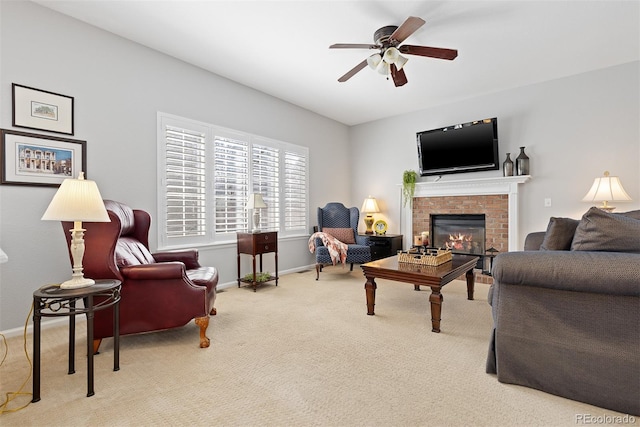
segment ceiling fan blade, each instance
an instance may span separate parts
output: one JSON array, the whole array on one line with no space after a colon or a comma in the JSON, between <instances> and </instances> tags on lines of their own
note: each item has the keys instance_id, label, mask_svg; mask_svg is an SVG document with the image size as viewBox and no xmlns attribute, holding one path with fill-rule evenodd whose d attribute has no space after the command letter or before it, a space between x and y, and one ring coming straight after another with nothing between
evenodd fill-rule
<instances>
[{"instance_id":1,"label":"ceiling fan blade","mask_svg":"<svg viewBox=\"0 0 640 427\"><path fill-rule=\"evenodd\" d=\"M406 19L404 23L393 32L389 38L396 41L397 43L401 43L423 25L426 24L424 20L418 17L411 16Z\"/></svg>"},{"instance_id":2,"label":"ceiling fan blade","mask_svg":"<svg viewBox=\"0 0 640 427\"><path fill-rule=\"evenodd\" d=\"M345 82L361 70L367 66L367 61L366 59L364 60L338 79L339 82Z\"/></svg>"},{"instance_id":3,"label":"ceiling fan blade","mask_svg":"<svg viewBox=\"0 0 640 427\"><path fill-rule=\"evenodd\" d=\"M458 54L458 50L451 49L432 47L423 46L407 45L403 45L398 48L401 53L435 58L450 60L452 60L456 58Z\"/></svg>"},{"instance_id":4,"label":"ceiling fan blade","mask_svg":"<svg viewBox=\"0 0 640 427\"><path fill-rule=\"evenodd\" d=\"M398 70L395 65L396 64L391 64L390 68L392 77L395 85L397 87L402 86L408 82L408 81L405 74L404 69L402 69Z\"/></svg>"},{"instance_id":5,"label":"ceiling fan blade","mask_svg":"<svg viewBox=\"0 0 640 427\"><path fill-rule=\"evenodd\" d=\"M344 48L351 49L349 48L360 49L378 49L382 47L380 45L372 44L354 44L342 43L338 43L330 46L328 47L331 49L340 48Z\"/></svg>"}]
</instances>

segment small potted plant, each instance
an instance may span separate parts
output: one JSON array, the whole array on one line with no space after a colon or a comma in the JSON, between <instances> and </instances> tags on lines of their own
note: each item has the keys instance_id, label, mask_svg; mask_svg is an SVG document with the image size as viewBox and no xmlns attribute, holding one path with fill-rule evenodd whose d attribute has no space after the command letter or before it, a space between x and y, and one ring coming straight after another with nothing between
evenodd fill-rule
<instances>
[{"instance_id":1,"label":"small potted plant","mask_svg":"<svg viewBox=\"0 0 640 427\"><path fill-rule=\"evenodd\" d=\"M256 272L256 283L262 283L270 280L271 274L268 272ZM253 280L253 273L247 273L243 278L243 280L250 282L254 281Z\"/></svg>"},{"instance_id":2,"label":"small potted plant","mask_svg":"<svg viewBox=\"0 0 640 427\"><path fill-rule=\"evenodd\" d=\"M407 202L412 200L414 195L416 182L418 177L416 171L412 170L405 170L403 174L403 186L402 190L403 198L403 206L406 206Z\"/></svg>"}]
</instances>

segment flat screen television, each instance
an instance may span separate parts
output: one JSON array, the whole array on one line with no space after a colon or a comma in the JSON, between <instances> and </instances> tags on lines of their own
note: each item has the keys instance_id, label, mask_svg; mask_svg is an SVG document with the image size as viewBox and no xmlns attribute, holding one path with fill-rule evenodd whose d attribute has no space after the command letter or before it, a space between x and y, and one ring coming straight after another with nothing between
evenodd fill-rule
<instances>
[{"instance_id":1,"label":"flat screen television","mask_svg":"<svg viewBox=\"0 0 640 427\"><path fill-rule=\"evenodd\" d=\"M436 175L493 170L499 170L498 145L497 118L491 118L419 132L416 133L420 174L422 176Z\"/></svg>"}]
</instances>

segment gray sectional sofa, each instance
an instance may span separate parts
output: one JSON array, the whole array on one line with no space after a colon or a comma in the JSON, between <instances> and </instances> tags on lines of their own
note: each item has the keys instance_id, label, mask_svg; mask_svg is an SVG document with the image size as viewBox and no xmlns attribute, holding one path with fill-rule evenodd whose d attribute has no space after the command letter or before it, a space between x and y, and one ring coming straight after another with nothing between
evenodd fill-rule
<instances>
[{"instance_id":1,"label":"gray sectional sofa","mask_svg":"<svg viewBox=\"0 0 640 427\"><path fill-rule=\"evenodd\" d=\"M495 258L492 270L494 281L488 293L494 322L486 368L488 373L495 374L500 382L522 385L571 399L628 414L640 415L640 211L617 214L592 208L579 220L564 218L551 218L546 232L531 233L527 238L524 251L504 253Z\"/></svg>"}]
</instances>

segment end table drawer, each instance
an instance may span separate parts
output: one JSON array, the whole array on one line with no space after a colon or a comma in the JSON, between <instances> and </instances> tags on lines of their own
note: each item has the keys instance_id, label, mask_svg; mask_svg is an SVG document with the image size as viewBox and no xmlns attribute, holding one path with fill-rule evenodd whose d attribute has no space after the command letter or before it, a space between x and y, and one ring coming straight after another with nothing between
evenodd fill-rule
<instances>
[{"instance_id":1,"label":"end table drawer","mask_svg":"<svg viewBox=\"0 0 640 427\"><path fill-rule=\"evenodd\" d=\"M264 232L262 233L254 234L254 238L257 244L277 243L277 233L275 232Z\"/></svg>"},{"instance_id":2,"label":"end table drawer","mask_svg":"<svg viewBox=\"0 0 640 427\"><path fill-rule=\"evenodd\" d=\"M273 252L277 251L277 233L273 232L267 233L262 233L254 235L255 249L257 253L264 253Z\"/></svg>"}]
</instances>

